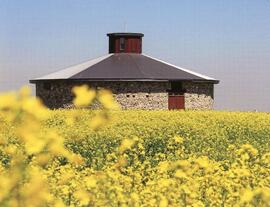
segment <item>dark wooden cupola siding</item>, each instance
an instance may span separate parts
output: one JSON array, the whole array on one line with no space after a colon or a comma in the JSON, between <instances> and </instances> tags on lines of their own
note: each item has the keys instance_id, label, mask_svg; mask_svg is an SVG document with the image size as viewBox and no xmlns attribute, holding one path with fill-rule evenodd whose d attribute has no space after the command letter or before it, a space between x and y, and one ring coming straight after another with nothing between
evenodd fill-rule
<instances>
[{"instance_id":1,"label":"dark wooden cupola siding","mask_svg":"<svg viewBox=\"0 0 270 207\"><path fill-rule=\"evenodd\" d=\"M109 53L142 53L142 38L144 35L140 33L110 33L106 35L109 37Z\"/></svg>"}]
</instances>

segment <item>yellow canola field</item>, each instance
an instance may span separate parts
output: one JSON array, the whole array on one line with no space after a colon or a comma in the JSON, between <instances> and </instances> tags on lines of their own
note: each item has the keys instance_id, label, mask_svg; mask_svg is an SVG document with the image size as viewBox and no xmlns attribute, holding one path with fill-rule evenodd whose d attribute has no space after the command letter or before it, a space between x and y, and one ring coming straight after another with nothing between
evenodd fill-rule
<instances>
[{"instance_id":1,"label":"yellow canola field","mask_svg":"<svg viewBox=\"0 0 270 207\"><path fill-rule=\"evenodd\" d=\"M29 88L22 88L18 93L7 93L0 96L0 206L24 207L49 206L143 206L147 207L156 206L162 207L177 206L270 206L270 115L266 113L195 111L119 111L117 105L113 100L113 96L106 90L96 92L85 86L73 88L75 96L73 104L79 108L85 107L94 102L100 102L101 110L78 109L62 110L49 110L44 107L39 99L31 97Z\"/></svg>"}]
</instances>

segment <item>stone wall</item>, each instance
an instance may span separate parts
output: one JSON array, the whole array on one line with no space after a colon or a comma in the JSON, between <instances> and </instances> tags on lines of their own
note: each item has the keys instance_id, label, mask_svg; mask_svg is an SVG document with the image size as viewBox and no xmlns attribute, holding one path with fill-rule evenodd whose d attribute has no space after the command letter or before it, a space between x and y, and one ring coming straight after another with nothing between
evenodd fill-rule
<instances>
[{"instance_id":1,"label":"stone wall","mask_svg":"<svg viewBox=\"0 0 270 207\"><path fill-rule=\"evenodd\" d=\"M36 84L36 95L42 99L46 106L50 108L67 108L72 107L72 102L73 96L71 92L72 87L76 85L87 84L91 87L97 89L100 87L110 89L114 95L115 99L120 105L124 109L168 109L168 91L170 88L170 82L101 82L103 81L95 82L76 82L54 81L51 82L41 82ZM186 89L185 98L185 109L212 109L213 105L213 84L205 83L197 83L187 82L182 85Z\"/></svg>"},{"instance_id":2,"label":"stone wall","mask_svg":"<svg viewBox=\"0 0 270 207\"><path fill-rule=\"evenodd\" d=\"M213 109L214 99L214 85L209 83L201 83L185 82L184 84L183 82L183 87L186 91L185 95L184 93L185 99L185 109L189 109L192 110L196 109L205 110Z\"/></svg>"},{"instance_id":3,"label":"stone wall","mask_svg":"<svg viewBox=\"0 0 270 207\"><path fill-rule=\"evenodd\" d=\"M77 82L75 83L59 81L61 82L41 83L36 83L36 95L42 99L45 104L50 108L56 108L69 107L72 102L73 96L71 92L72 87L76 85L87 84L91 87L97 89L100 87L110 89L114 95L117 102L121 105L122 109L168 109L168 95L166 91L169 87L169 82L83 82Z\"/></svg>"}]
</instances>

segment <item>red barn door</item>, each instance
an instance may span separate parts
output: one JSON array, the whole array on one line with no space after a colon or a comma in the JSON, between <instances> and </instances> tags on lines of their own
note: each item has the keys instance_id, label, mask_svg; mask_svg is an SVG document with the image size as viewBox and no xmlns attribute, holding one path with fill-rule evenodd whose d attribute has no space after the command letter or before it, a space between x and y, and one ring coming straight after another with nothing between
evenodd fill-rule
<instances>
[{"instance_id":1,"label":"red barn door","mask_svg":"<svg viewBox=\"0 0 270 207\"><path fill-rule=\"evenodd\" d=\"M184 95L169 95L168 106L169 110L171 110L184 109L185 107L185 102Z\"/></svg>"}]
</instances>

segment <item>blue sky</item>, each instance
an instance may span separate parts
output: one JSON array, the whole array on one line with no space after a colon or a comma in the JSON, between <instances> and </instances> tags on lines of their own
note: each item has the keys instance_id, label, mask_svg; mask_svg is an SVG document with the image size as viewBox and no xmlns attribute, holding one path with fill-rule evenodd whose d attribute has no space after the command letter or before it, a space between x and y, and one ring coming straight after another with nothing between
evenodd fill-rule
<instances>
[{"instance_id":1,"label":"blue sky","mask_svg":"<svg viewBox=\"0 0 270 207\"><path fill-rule=\"evenodd\" d=\"M249 110L270 111L270 0L168 0L124 0L48 0L44 1L30 0L0 0L0 91L13 90L28 83L28 80L63 68L108 53L108 41L105 33L124 31L126 27L127 32L141 32L145 34L143 41L143 52L182 67L190 69L221 80L220 84L216 86L215 95L217 109L226 110Z\"/></svg>"}]
</instances>

